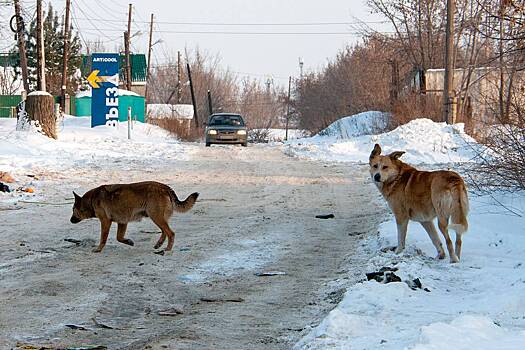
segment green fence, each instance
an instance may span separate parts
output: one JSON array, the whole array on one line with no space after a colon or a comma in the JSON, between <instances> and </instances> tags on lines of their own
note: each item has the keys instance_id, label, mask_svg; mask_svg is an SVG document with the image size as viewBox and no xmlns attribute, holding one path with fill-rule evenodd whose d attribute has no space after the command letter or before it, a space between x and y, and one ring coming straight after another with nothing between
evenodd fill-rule
<instances>
[{"instance_id":1,"label":"green fence","mask_svg":"<svg viewBox=\"0 0 525 350\"><path fill-rule=\"evenodd\" d=\"M16 117L16 110L14 109L18 104L21 100L21 96L19 95L0 95L0 117L4 118L9 117Z\"/></svg>"},{"instance_id":2,"label":"green fence","mask_svg":"<svg viewBox=\"0 0 525 350\"><path fill-rule=\"evenodd\" d=\"M22 100L21 95L0 95L0 117L6 118L7 117L16 117L16 107L21 100ZM71 115L75 115L75 107L74 102L75 98L70 96L66 98L68 98L71 102L68 104L66 99L66 106L70 105L69 106L69 110L65 112ZM54 96L55 103L60 103L60 96Z\"/></svg>"}]
</instances>

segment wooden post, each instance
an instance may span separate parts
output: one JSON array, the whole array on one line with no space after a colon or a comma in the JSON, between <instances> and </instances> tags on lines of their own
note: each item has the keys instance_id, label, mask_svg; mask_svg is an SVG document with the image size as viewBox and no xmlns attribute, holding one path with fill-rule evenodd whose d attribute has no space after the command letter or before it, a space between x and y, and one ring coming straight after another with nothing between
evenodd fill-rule
<instances>
[{"instance_id":1,"label":"wooden post","mask_svg":"<svg viewBox=\"0 0 525 350\"><path fill-rule=\"evenodd\" d=\"M290 102L291 96L291 84L292 78L290 75L289 80L288 92L287 103L286 124L285 131L285 141L289 140L288 139L288 132L290 113L290 106L291 100Z\"/></svg>"},{"instance_id":2,"label":"wooden post","mask_svg":"<svg viewBox=\"0 0 525 350\"><path fill-rule=\"evenodd\" d=\"M146 80L145 93L145 97L146 107L149 102L148 95L148 89L150 74L151 61L152 43L153 23L154 18L154 14L152 12L151 17L150 24L149 41L148 50L147 69Z\"/></svg>"},{"instance_id":3,"label":"wooden post","mask_svg":"<svg viewBox=\"0 0 525 350\"><path fill-rule=\"evenodd\" d=\"M132 87L132 75L131 77L132 71L131 67L130 50L131 27L132 11L132 4L129 4L128 19L127 35L125 37L125 43L126 65L126 76L127 78L126 87L128 91L131 91Z\"/></svg>"},{"instance_id":4,"label":"wooden post","mask_svg":"<svg viewBox=\"0 0 525 350\"><path fill-rule=\"evenodd\" d=\"M211 92L208 88L207 93L208 101L208 105L209 115L212 115L213 113L212 99Z\"/></svg>"},{"instance_id":5,"label":"wooden post","mask_svg":"<svg viewBox=\"0 0 525 350\"><path fill-rule=\"evenodd\" d=\"M194 112L195 127L198 128L199 128L199 123L197 109L196 100L195 96L193 83L191 75L191 71L189 63L187 63L187 67L188 77L190 84L190 89L192 101Z\"/></svg>"},{"instance_id":6,"label":"wooden post","mask_svg":"<svg viewBox=\"0 0 525 350\"><path fill-rule=\"evenodd\" d=\"M32 93L27 96L25 108L30 120L38 121L42 129L42 132L47 136L55 139L57 138L56 129L56 117L54 109L55 105L53 96L45 92L39 92L37 93Z\"/></svg>"},{"instance_id":7,"label":"wooden post","mask_svg":"<svg viewBox=\"0 0 525 350\"><path fill-rule=\"evenodd\" d=\"M22 77L24 89L27 93L29 91L28 70L27 65L27 58L25 44L25 36L24 34L25 30L23 21L23 17L21 15L21 8L19 0L14 0L15 12L16 16L17 32L17 39L19 50L20 63L22 72Z\"/></svg>"},{"instance_id":8,"label":"wooden post","mask_svg":"<svg viewBox=\"0 0 525 350\"><path fill-rule=\"evenodd\" d=\"M444 120L448 124L452 123L452 109L454 105L452 100L454 97L452 94L453 89L454 61L453 57L454 51L454 22L455 0L447 0L447 19L446 36L445 59L444 87L443 90Z\"/></svg>"},{"instance_id":9,"label":"wooden post","mask_svg":"<svg viewBox=\"0 0 525 350\"><path fill-rule=\"evenodd\" d=\"M45 63L44 35L43 30L43 25L42 0L37 0L37 90L42 91L46 91Z\"/></svg>"},{"instance_id":10,"label":"wooden post","mask_svg":"<svg viewBox=\"0 0 525 350\"><path fill-rule=\"evenodd\" d=\"M399 72L398 63L396 59L393 59L388 62L391 64L392 70L391 82L390 91L390 105L393 107L398 98L399 92Z\"/></svg>"},{"instance_id":11,"label":"wooden post","mask_svg":"<svg viewBox=\"0 0 525 350\"><path fill-rule=\"evenodd\" d=\"M182 76L181 58L181 54L180 51L177 51L177 104L181 104L182 86L181 82Z\"/></svg>"},{"instance_id":12,"label":"wooden post","mask_svg":"<svg viewBox=\"0 0 525 350\"><path fill-rule=\"evenodd\" d=\"M60 106L62 109L62 111L65 111L65 104L67 84L68 77L67 74L67 70L69 55L69 38L70 22L69 24L70 18L70 0L66 0L65 18L64 37L64 45L63 43L64 48L63 57L62 78L61 93Z\"/></svg>"}]
</instances>

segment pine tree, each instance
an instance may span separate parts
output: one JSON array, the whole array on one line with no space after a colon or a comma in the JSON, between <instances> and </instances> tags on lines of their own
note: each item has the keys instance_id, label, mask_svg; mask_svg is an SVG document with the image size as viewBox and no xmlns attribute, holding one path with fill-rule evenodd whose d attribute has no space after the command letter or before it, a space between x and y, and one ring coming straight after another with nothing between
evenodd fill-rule
<instances>
[{"instance_id":1,"label":"pine tree","mask_svg":"<svg viewBox=\"0 0 525 350\"><path fill-rule=\"evenodd\" d=\"M45 14L43 26L44 32L45 61L46 75L46 88L48 92L54 95L59 95L61 91L62 66L64 47L63 48L64 37L63 24L60 23L58 15L54 11L50 1L47 13ZM80 77L77 73L80 67L81 61L81 45L78 33L73 31L73 25L70 29L68 68L68 93L74 93L80 81ZM30 24L27 34L27 54L30 88L35 90L36 84L37 51L36 40L36 18Z\"/></svg>"}]
</instances>

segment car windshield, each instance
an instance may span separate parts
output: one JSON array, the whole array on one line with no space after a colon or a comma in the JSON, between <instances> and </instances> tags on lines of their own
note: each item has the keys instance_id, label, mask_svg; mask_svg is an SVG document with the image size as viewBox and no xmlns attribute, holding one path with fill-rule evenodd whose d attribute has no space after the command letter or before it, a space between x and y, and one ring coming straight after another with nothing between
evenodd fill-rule
<instances>
[{"instance_id":1,"label":"car windshield","mask_svg":"<svg viewBox=\"0 0 525 350\"><path fill-rule=\"evenodd\" d=\"M244 123L242 117L237 115L218 115L220 116L215 116L211 117L209 124L211 126L244 126Z\"/></svg>"}]
</instances>

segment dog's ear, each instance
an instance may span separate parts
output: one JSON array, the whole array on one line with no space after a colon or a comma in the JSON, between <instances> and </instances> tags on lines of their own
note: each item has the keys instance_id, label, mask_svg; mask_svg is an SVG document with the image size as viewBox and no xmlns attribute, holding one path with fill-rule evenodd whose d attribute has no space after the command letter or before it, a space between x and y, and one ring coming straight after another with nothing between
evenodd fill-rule
<instances>
[{"instance_id":1,"label":"dog's ear","mask_svg":"<svg viewBox=\"0 0 525 350\"><path fill-rule=\"evenodd\" d=\"M379 144L375 144L374 148L371 153L369 158L372 159L372 158L381 154L381 148Z\"/></svg>"},{"instance_id":2,"label":"dog's ear","mask_svg":"<svg viewBox=\"0 0 525 350\"><path fill-rule=\"evenodd\" d=\"M81 196L80 196L73 191L74 196L75 200L75 204L80 203L81 199Z\"/></svg>"},{"instance_id":3,"label":"dog's ear","mask_svg":"<svg viewBox=\"0 0 525 350\"><path fill-rule=\"evenodd\" d=\"M388 155L388 157L392 159L393 160L395 160L401 157L405 152L403 151L395 151Z\"/></svg>"}]
</instances>

